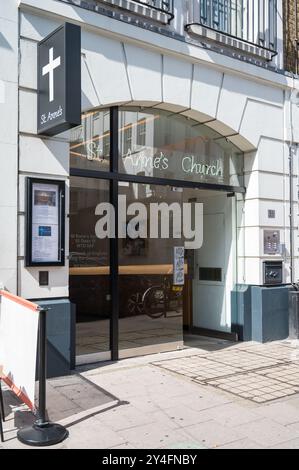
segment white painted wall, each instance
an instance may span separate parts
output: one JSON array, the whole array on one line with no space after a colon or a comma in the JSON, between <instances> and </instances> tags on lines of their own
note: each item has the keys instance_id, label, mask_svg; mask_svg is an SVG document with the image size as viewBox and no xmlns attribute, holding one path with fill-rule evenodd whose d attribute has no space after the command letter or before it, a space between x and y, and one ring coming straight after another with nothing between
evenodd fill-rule
<instances>
[{"instance_id":1,"label":"white painted wall","mask_svg":"<svg viewBox=\"0 0 299 470\"><path fill-rule=\"evenodd\" d=\"M17 151L18 133L18 59L18 13L16 0L12 0L8 2L1 2L0 11L0 121L0 159L1 163L0 172L0 283L14 293L16 292L17 276L17 177L18 155Z\"/></svg>"}]
</instances>

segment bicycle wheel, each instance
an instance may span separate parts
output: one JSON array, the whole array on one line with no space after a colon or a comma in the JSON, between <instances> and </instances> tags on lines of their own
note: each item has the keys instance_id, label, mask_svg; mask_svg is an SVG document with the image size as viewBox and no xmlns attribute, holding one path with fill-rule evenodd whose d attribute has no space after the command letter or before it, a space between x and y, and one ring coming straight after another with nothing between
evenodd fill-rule
<instances>
[{"instance_id":1,"label":"bicycle wheel","mask_svg":"<svg viewBox=\"0 0 299 470\"><path fill-rule=\"evenodd\" d=\"M127 309L130 315L135 315L142 314L143 312L143 308L142 293L138 292L136 293L131 295L128 300L127 303Z\"/></svg>"},{"instance_id":2,"label":"bicycle wheel","mask_svg":"<svg viewBox=\"0 0 299 470\"><path fill-rule=\"evenodd\" d=\"M165 290L163 286L152 286L144 293L143 298L144 313L146 313L149 317L154 318L159 318L163 316L165 312L166 304L167 299Z\"/></svg>"}]
</instances>

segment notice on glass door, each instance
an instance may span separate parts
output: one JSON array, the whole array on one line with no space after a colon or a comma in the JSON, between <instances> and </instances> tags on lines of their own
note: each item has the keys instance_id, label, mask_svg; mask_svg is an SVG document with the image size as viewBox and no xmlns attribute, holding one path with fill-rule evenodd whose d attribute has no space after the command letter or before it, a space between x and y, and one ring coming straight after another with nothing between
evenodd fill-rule
<instances>
[{"instance_id":1,"label":"notice on glass door","mask_svg":"<svg viewBox=\"0 0 299 470\"><path fill-rule=\"evenodd\" d=\"M173 273L173 284L176 286L183 286L184 284L184 247L174 247L174 252Z\"/></svg>"},{"instance_id":2,"label":"notice on glass door","mask_svg":"<svg viewBox=\"0 0 299 470\"><path fill-rule=\"evenodd\" d=\"M56 184L50 184L34 183L32 190L32 262L58 262L60 258L59 243L59 186Z\"/></svg>"}]
</instances>

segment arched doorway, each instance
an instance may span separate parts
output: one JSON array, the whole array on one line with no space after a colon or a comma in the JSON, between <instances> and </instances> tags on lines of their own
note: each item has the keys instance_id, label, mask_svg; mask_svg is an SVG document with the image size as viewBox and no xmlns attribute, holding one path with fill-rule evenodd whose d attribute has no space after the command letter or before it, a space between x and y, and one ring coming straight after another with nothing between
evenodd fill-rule
<instances>
[{"instance_id":1,"label":"arched doorway","mask_svg":"<svg viewBox=\"0 0 299 470\"><path fill-rule=\"evenodd\" d=\"M230 332L230 293L236 281L238 224L236 219L238 199L244 194L243 171L243 153L227 139L206 125L180 115L152 108L114 107L109 109L93 111L84 115L81 126L71 131L70 154L71 177L70 194L70 299L76 305L77 329L77 354L79 363L101 359L124 357L178 348L184 344L183 329ZM174 211L166 212L172 236L162 236L160 226L155 238L151 232L151 209L162 203L169 208L203 204L203 227L190 226L195 236L199 230L203 230L203 245L199 248L186 248L184 255L184 286L173 286L174 247L187 246L183 223L179 234L174 231ZM111 203L118 214L115 227L118 237L111 239L98 237L95 228L100 216L98 206L102 203ZM139 219L136 237L127 229L137 210L136 204L144 210L142 231ZM160 225L165 215L159 209L157 221Z\"/></svg>"}]
</instances>

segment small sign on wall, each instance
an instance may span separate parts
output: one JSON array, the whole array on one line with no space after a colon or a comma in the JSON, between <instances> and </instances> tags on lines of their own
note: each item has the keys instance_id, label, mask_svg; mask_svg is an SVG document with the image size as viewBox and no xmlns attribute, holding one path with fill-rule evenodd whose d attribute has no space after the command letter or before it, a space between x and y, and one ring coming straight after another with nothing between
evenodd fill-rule
<instances>
[{"instance_id":1,"label":"small sign on wall","mask_svg":"<svg viewBox=\"0 0 299 470\"><path fill-rule=\"evenodd\" d=\"M176 286L183 286L184 284L184 247L174 247L174 252L173 273L173 284Z\"/></svg>"},{"instance_id":2,"label":"small sign on wall","mask_svg":"<svg viewBox=\"0 0 299 470\"><path fill-rule=\"evenodd\" d=\"M79 26L68 23L66 23L57 29L40 42L38 44L38 110L37 114L38 118L37 126L38 134L49 135L55 135L73 127L81 124L81 30Z\"/></svg>"},{"instance_id":3,"label":"small sign on wall","mask_svg":"<svg viewBox=\"0 0 299 470\"><path fill-rule=\"evenodd\" d=\"M65 205L64 201L65 195L65 183L57 180L49 180L28 178L27 183L27 231L26 254L26 266L60 266L64 265L65 233L65 226L64 222L65 214Z\"/></svg>"}]
</instances>

